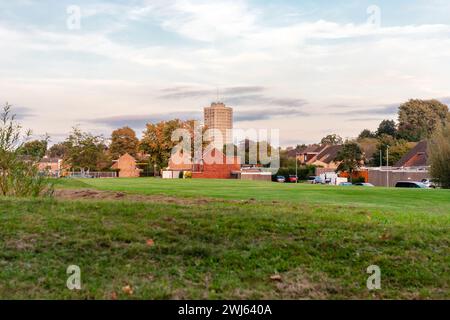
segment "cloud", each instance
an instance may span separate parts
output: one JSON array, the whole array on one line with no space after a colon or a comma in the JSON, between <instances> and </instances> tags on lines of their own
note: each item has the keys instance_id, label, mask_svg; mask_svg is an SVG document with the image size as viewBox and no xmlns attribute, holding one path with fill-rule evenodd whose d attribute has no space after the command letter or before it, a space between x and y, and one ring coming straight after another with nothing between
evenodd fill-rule
<instances>
[{"instance_id":1,"label":"cloud","mask_svg":"<svg viewBox=\"0 0 450 320\"><path fill-rule=\"evenodd\" d=\"M186 98L207 97L219 94L221 96L232 96L238 94L243 94L266 91L266 87L256 86L241 86L233 87L219 88L215 90L211 89L194 89L188 86L180 86L178 87L168 88L161 90L166 94L164 94L158 98L163 99L182 99Z\"/></svg>"},{"instance_id":2,"label":"cloud","mask_svg":"<svg viewBox=\"0 0 450 320\"><path fill-rule=\"evenodd\" d=\"M299 110L295 108L266 108L262 109L256 110L234 111L234 122L246 122L275 119L276 118L286 119L294 117L303 116L309 116L309 114L305 112Z\"/></svg>"},{"instance_id":3,"label":"cloud","mask_svg":"<svg viewBox=\"0 0 450 320\"><path fill-rule=\"evenodd\" d=\"M86 122L104 125L113 128L117 128L127 126L134 128L145 128L147 123L156 123L161 121L165 121L174 119L187 120L200 120L202 116L201 112L195 111L190 112L184 111L183 112L163 113L148 114L138 115L131 115L115 116L99 118L84 120L82 121Z\"/></svg>"},{"instance_id":4,"label":"cloud","mask_svg":"<svg viewBox=\"0 0 450 320\"><path fill-rule=\"evenodd\" d=\"M16 120L20 120L32 118L36 116L36 115L32 109L27 107L17 106L12 105L11 108L11 115L14 115ZM4 104L1 104L0 107L0 112L3 112L3 108Z\"/></svg>"},{"instance_id":5,"label":"cloud","mask_svg":"<svg viewBox=\"0 0 450 320\"><path fill-rule=\"evenodd\" d=\"M301 107L307 104L306 99L294 98L288 98L272 97L261 94L260 93L268 90L268 88L261 86L238 86L234 87L228 87L219 89L219 99L232 106L263 106L286 107ZM215 91L211 89L192 89L191 87L181 86L180 87L166 88L161 91L165 93L158 98L163 99L172 100L206 97L213 97L217 94L217 90Z\"/></svg>"},{"instance_id":6,"label":"cloud","mask_svg":"<svg viewBox=\"0 0 450 320\"><path fill-rule=\"evenodd\" d=\"M348 108L352 110L350 110L345 111L332 113L334 115L356 115L354 114L363 115L376 115L385 116L383 115L389 116L397 114L400 104L388 104L388 105L373 107L375 106L367 107L354 107L340 106L340 108Z\"/></svg>"},{"instance_id":7,"label":"cloud","mask_svg":"<svg viewBox=\"0 0 450 320\"><path fill-rule=\"evenodd\" d=\"M103 125L112 128L116 128L126 126L139 129L144 128L147 123L155 123L174 119L187 120L196 120L203 121L203 116L202 111L195 110L197 111L185 111L165 113L160 113L136 115L129 115L105 117L92 119L84 119L83 122L92 123ZM266 120L277 118L283 118L299 116L308 116L309 114L295 108L259 108L261 109L247 110L237 110L235 109L233 114L235 123L242 122L246 122Z\"/></svg>"}]
</instances>

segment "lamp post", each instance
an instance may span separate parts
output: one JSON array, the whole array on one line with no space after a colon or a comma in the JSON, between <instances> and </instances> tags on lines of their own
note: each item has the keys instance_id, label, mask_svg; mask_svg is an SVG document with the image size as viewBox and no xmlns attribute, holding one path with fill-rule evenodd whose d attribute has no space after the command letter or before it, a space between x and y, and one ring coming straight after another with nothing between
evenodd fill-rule
<instances>
[{"instance_id":1,"label":"lamp post","mask_svg":"<svg viewBox=\"0 0 450 320\"><path fill-rule=\"evenodd\" d=\"M386 162L387 174L387 185L388 189L390 187L389 182L389 147L391 146L387 145L387 158Z\"/></svg>"},{"instance_id":2,"label":"lamp post","mask_svg":"<svg viewBox=\"0 0 450 320\"><path fill-rule=\"evenodd\" d=\"M298 160L297 156L298 158L298 154L297 151L295 155L296 167L296 183L298 183Z\"/></svg>"}]
</instances>

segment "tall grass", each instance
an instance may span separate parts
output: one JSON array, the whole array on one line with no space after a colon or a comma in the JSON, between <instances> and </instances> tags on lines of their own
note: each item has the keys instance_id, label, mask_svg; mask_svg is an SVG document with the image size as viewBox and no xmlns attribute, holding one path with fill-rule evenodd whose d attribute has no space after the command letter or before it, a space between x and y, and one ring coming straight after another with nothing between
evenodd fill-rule
<instances>
[{"instance_id":1,"label":"tall grass","mask_svg":"<svg viewBox=\"0 0 450 320\"><path fill-rule=\"evenodd\" d=\"M21 125L15 120L15 116L11 111L11 106L6 102L0 115L0 196L29 197L45 196L53 194L53 186L45 176L40 174L38 167L38 163L39 159L23 156L20 152L24 142L31 134L30 130L23 134Z\"/></svg>"}]
</instances>

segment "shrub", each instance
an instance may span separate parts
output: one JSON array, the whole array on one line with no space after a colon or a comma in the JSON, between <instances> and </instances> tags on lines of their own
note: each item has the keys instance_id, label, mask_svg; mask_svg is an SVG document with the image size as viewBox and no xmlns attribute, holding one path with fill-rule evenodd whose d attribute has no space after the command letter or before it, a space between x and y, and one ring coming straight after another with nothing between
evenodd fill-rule
<instances>
[{"instance_id":1,"label":"shrub","mask_svg":"<svg viewBox=\"0 0 450 320\"><path fill-rule=\"evenodd\" d=\"M428 150L430 158L430 163L431 167L430 171L431 175L436 182L444 188L450 189L450 122L448 122L446 126L442 126L438 128L431 138L428 143Z\"/></svg>"},{"instance_id":2,"label":"shrub","mask_svg":"<svg viewBox=\"0 0 450 320\"><path fill-rule=\"evenodd\" d=\"M15 121L15 116L11 114L11 106L7 104L3 107L3 111L0 115L0 195L5 196L13 196L20 197L50 195L53 193L53 187L45 175L40 174L37 164L39 160L36 158L24 156L21 152L23 145L23 141L32 134L29 131L22 137L22 127Z\"/></svg>"}]
</instances>

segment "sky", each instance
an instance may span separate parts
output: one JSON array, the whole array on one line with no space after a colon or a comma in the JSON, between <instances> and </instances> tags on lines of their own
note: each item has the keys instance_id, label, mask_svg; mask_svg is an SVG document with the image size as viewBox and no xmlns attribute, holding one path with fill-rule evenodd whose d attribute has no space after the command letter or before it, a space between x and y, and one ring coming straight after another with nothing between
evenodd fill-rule
<instances>
[{"instance_id":1,"label":"sky","mask_svg":"<svg viewBox=\"0 0 450 320\"><path fill-rule=\"evenodd\" d=\"M115 1L91 0L0 0L0 104L10 102L24 127L32 129L36 137L49 133L52 143L63 140L74 126L108 137L113 129L129 124L141 135L146 123L175 118L202 120L202 108L219 99L234 108L235 128L280 129L281 144L285 146L318 142L326 134L337 133L346 138L356 137L363 128L374 130L382 119L396 119L397 106L412 98L428 99L435 98L450 104L450 0L388 0L371 1L279 0L148 0Z\"/></svg>"}]
</instances>

